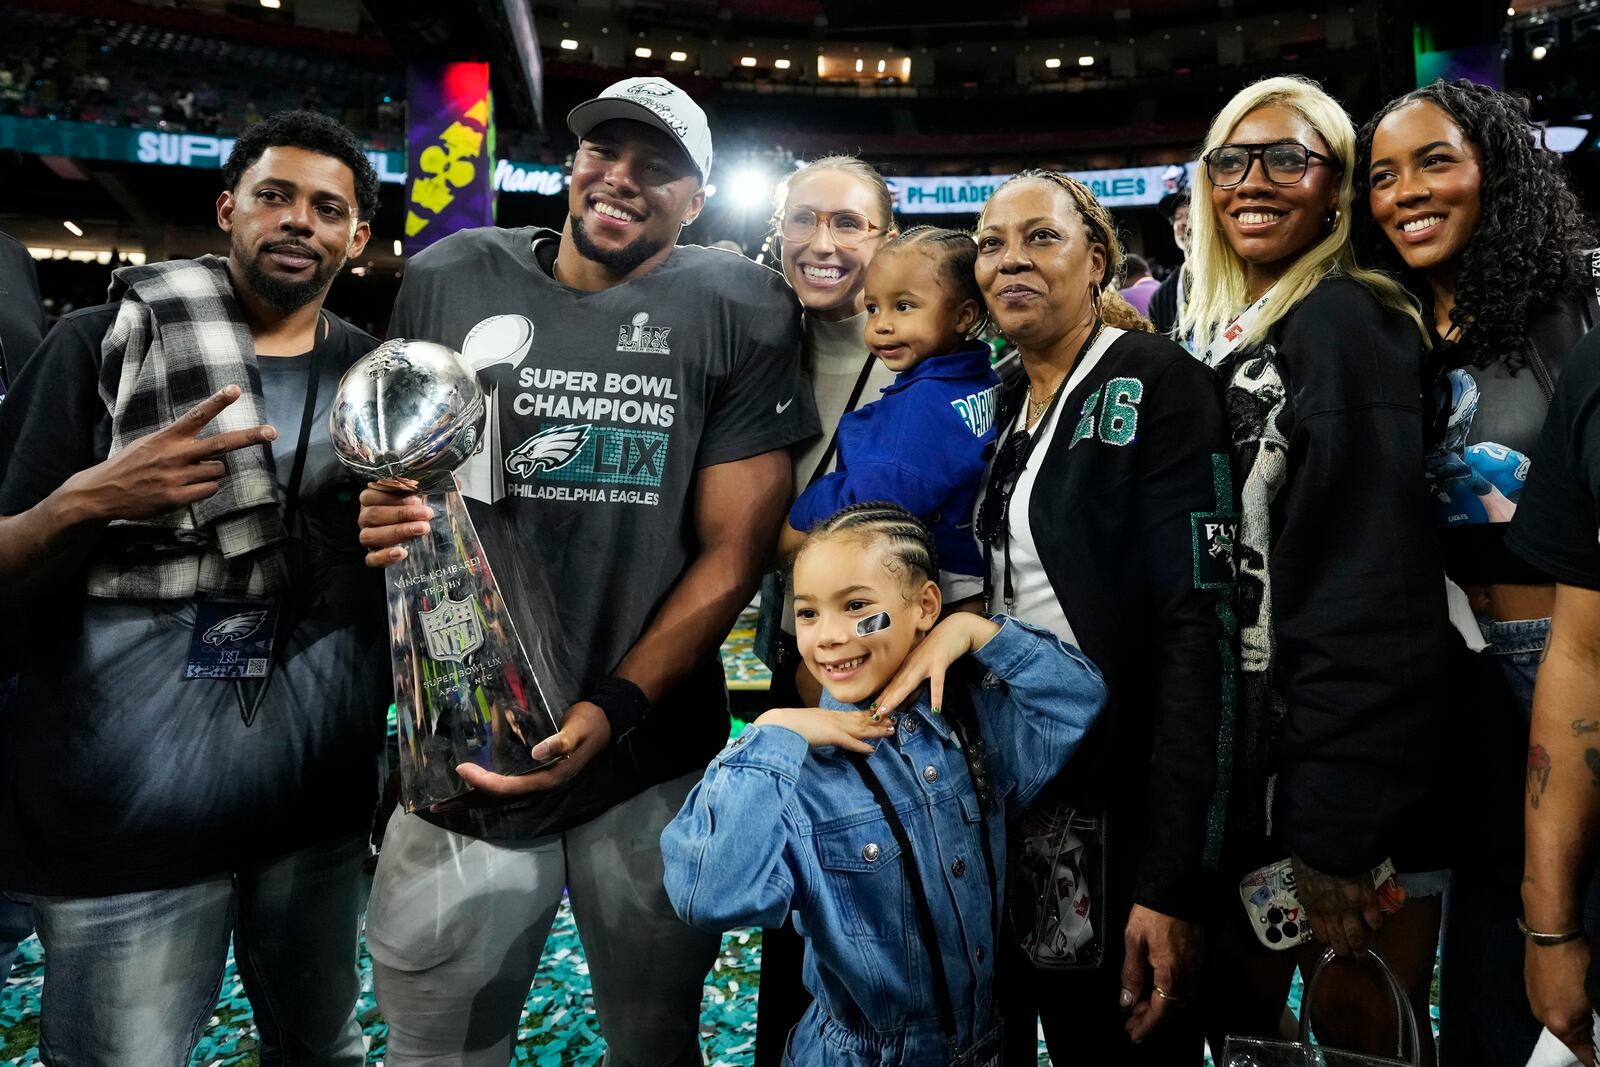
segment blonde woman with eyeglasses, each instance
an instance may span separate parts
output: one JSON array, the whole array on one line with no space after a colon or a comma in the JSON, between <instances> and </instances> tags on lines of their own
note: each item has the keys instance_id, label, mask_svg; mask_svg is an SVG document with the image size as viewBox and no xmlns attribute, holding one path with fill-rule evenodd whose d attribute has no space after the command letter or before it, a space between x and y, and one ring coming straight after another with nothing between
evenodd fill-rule
<instances>
[{"instance_id":1,"label":"blonde woman with eyeglasses","mask_svg":"<svg viewBox=\"0 0 1600 1067\"><path fill-rule=\"evenodd\" d=\"M1349 242L1355 131L1342 108L1311 81L1279 76L1238 92L1210 125L1192 204L1193 284L1179 327L1226 385L1240 504L1237 610L1241 641L1233 801L1230 805L1222 934L1205 1000L1213 1049L1225 1034L1275 1036L1295 963L1307 971L1325 945L1344 956L1375 948L1397 973L1425 1021L1446 860L1425 812L1439 798L1450 642L1442 561L1424 508L1419 384L1423 334L1418 314L1393 280L1356 266ZM1313 1007L1323 1043L1355 1051L1392 1054L1395 1029L1385 990L1358 966L1332 968ZM1242 876L1288 858L1304 915L1288 924L1246 915L1236 888ZM1373 872L1392 861L1408 900L1390 915L1381 906ZM1306 929L1315 938L1288 952Z\"/></svg>"}]
</instances>

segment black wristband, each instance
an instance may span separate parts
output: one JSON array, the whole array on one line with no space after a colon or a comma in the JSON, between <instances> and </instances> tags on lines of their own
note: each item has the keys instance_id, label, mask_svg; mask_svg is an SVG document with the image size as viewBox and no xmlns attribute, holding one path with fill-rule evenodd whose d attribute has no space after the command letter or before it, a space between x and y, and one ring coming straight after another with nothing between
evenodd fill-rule
<instances>
[{"instance_id":1,"label":"black wristband","mask_svg":"<svg viewBox=\"0 0 1600 1067\"><path fill-rule=\"evenodd\" d=\"M603 710L611 727L612 738L614 742L639 725L650 706L650 702L640 687L630 680L617 676L610 676L602 681L586 699Z\"/></svg>"}]
</instances>

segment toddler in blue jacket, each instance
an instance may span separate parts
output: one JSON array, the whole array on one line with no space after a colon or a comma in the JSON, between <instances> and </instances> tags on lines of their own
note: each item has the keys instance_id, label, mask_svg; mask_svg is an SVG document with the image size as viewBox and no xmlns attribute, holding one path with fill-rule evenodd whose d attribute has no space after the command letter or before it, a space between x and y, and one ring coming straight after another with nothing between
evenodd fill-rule
<instances>
[{"instance_id":1,"label":"toddler in blue jacket","mask_svg":"<svg viewBox=\"0 0 1600 1067\"><path fill-rule=\"evenodd\" d=\"M768 710L716 757L661 837L665 889L680 917L701 928L778 927L789 915L806 943L804 982L816 999L790 1036L784 1062L798 1067L985 1066L999 1063L999 1035L992 994L1004 891L1006 822L1056 776L1104 706L1105 690L1097 669L1050 633L1005 617L956 612L942 622L936 551L928 528L899 506L870 502L848 508L812 529L794 561L796 639L805 665L826 686L822 708Z\"/></svg>"},{"instance_id":2,"label":"toddler in blue jacket","mask_svg":"<svg viewBox=\"0 0 1600 1067\"><path fill-rule=\"evenodd\" d=\"M792 508L784 548L792 550L806 530L844 507L864 501L887 501L908 509L932 529L945 572L940 581L948 600L962 599L981 591L982 560L970 525L988 446L995 438L994 416L1001 381L990 365L990 347L973 339L985 320L983 295L975 280L976 244L966 232L920 225L908 230L874 256L865 274L866 342L877 358L898 375L877 400L843 416L838 426L838 468L806 488Z\"/></svg>"}]
</instances>

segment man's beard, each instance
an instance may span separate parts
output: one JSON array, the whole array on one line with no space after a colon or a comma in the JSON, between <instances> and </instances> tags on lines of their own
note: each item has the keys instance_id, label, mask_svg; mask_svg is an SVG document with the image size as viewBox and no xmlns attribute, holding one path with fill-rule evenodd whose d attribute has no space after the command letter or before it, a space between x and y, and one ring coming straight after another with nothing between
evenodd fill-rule
<instances>
[{"instance_id":1,"label":"man's beard","mask_svg":"<svg viewBox=\"0 0 1600 1067\"><path fill-rule=\"evenodd\" d=\"M637 238L622 248L612 251L602 249L595 244L587 233L584 221L581 216L574 214L571 218L571 227L574 243L581 256L599 264L616 275L627 276L666 246L664 242L652 241L642 236Z\"/></svg>"},{"instance_id":2,"label":"man's beard","mask_svg":"<svg viewBox=\"0 0 1600 1067\"><path fill-rule=\"evenodd\" d=\"M287 279L268 272L261 263L261 257L269 254L270 245L265 247L257 255L252 255L235 243L229 255L243 268L244 281L249 290L264 301L275 311L285 314L298 310L318 297L345 263L342 257L335 263L319 259L308 278ZM277 242L279 247L294 242ZM306 245L295 245L305 250Z\"/></svg>"}]
</instances>

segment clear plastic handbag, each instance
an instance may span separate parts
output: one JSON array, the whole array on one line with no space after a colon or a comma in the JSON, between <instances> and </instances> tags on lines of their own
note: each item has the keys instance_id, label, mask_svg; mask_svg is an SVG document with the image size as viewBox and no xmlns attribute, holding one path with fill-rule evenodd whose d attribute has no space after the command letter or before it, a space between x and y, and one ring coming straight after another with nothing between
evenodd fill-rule
<instances>
[{"instance_id":1,"label":"clear plastic handbag","mask_svg":"<svg viewBox=\"0 0 1600 1067\"><path fill-rule=\"evenodd\" d=\"M1227 1038L1222 1064L1226 1067L1420 1067L1422 1060L1417 1020L1404 989L1389 967L1376 953L1369 951L1359 958L1375 964L1385 978L1397 1016L1396 1053L1393 1058L1344 1051L1311 1043L1313 994L1326 965L1336 957L1329 949L1321 957L1307 982L1302 1002L1298 1041L1234 1037Z\"/></svg>"}]
</instances>

